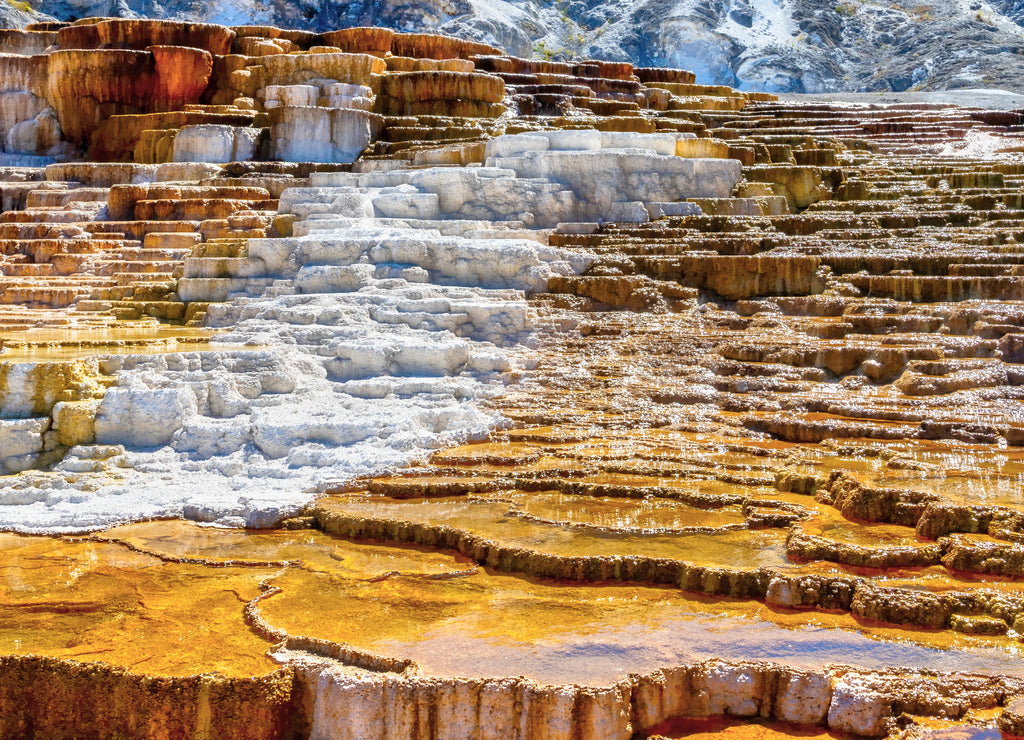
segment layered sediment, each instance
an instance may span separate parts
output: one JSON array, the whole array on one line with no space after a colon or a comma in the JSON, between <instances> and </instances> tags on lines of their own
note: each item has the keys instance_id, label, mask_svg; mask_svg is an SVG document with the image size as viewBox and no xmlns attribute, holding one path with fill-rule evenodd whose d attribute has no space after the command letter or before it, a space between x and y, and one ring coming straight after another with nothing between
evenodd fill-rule
<instances>
[{"instance_id":1,"label":"layered sediment","mask_svg":"<svg viewBox=\"0 0 1024 740\"><path fill-rule=\"evenodd\" d=\"M321 33L105 19L0 36L0 119L4 126L0 234L0 584L0 734L56 736L72 724L82 736L626 738L687 735L695 718L730 716L882 737L979 727L1020 735L1024 617L1024 510L1021 495L1021 213L1020 113L931 105L795 104L696 83L687 71L520 59L457 39L368 28Z\"/></svg>"}]
</instances>

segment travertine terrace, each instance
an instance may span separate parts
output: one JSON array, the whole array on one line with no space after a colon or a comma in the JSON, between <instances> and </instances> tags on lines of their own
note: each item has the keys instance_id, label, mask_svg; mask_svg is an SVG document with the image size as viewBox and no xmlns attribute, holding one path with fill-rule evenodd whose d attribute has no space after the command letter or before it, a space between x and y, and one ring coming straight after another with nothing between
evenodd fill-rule
<instances>
[{"instance_id":1,"label":"travertine terrace","mask_svg":"<svg viewBox=\"0 0 1024 740\"><path fill-rule=\"evenodd\" d=\"M869 736L1024 735L1024 428L1019 389L1024 378L1024 113L934 105L782 104L771 97L694 84L689 72L602 62L531 61L461 39L360 28L318 34L267 28L95 19L0 32L0 551L0 737L675 738L746 722L764 734L850 733Z\"/></svg>"}]
</instances>

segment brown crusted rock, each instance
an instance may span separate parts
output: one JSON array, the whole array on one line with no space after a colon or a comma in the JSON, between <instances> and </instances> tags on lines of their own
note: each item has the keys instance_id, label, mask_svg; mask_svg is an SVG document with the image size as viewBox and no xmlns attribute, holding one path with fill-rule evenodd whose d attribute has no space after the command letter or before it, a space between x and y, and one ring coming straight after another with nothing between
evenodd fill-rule
<instances>
[{"instance_id":1,"label":"brown crusted rock","mask_svg":"<svg viewBox=\"0 0 1024 740\"><path fill-rule=\"evenodd\" d=\"M847 518L868 521L898 524L906 526L915 526L928 505L940 499L937 495L925 492L901 489L882 489L863 486L859 481L841 472L832 472L828 484L816 493L816 500L833 505Z\"/></svg>"},{"instance_id":2,"label":"brown crusted rock","mask_svg":"<svg viewBox=\"0 0 1024 740\"><path fill-rule=\"evenodd\" d=\"M734 571L723 568L718 568L695 565L686 565L678 583L680 587L686 590L709 595L721 595L736 598L763 598L767 592L768 573L756 571Z\"/></svg>"},{"instance_id":3,"label":"brown crusted rock","mask_svg":"<svg viewBox=\"0 0 1024 740\"><path fill-rule=\"evenodd\" d=\"M1012 510L1001 510L993 518L988 527L988 534L996 539L1024 544L1024 513Z\"/></svg>"},{"instance_id":4,"label":"brown crusted rock","mask_svg":"<svg viewBox=\"0 0 1024 740\"><path fill-rule=\"evenodd\" d=\"M595 78L592 83L598 86L615 81L625 81L631 83L624 88L635 92L639 90L631 76L625 72L630 65L610 62L582 62L578 63L514 57L508 56L499 51L495 54L484 54L471 57L479 70L503 74L535 76L550 76L554 78L579 77L586 78ZM591 84L591 80L579 80L579 84ZM622 88L621 83L617 82L615 86Z\"/></svg>"},{"instance_id":5,"label":"brown crusted rock","mask_svg":"<svg viewBox=\"0 0 1024 740\"><path fill-rule=\"evenodd\" d=\"M676 143L676 156L695 158L730 158L729 146L724 142L708 138L694 138L692 139L679 139Z\"/></svg>"},{"instance_id":6,"label":"brown crusted rock","mask_svg":"<svg viewBox=\"0 0 1024 740\"><path fill-rule=\"evenodd\" d=\"M376 56L384 56L390 53L395 32L391 29L375 27L355 27L323 33L322 38L326 45L336 47L347 53L353 53L370 54Z\"/></svg>"},{"instance_id":7,"label":"brown crusted rock","mask_svg":"<svg viewBox=\"0 0 1024 740\"><path fill-rule=\"evenodd\" d=\"M153 94L156 99L154 105L156 110L177 108L187 103L197 101L207 86L212 70L212 57L208 53L188 48L168 45L153 45L146 50L153 55L157 78Z\"/></svg>"},{"instance_id":8,"label":"brown crusted rock","mask_svg":"<svg viewBox=\"0 0 1024 740\"><path fill-rule=\"evenodd\" d=\"M277 738L287 731L293 719L293 672L287 668L259 678L229 679L213 675L153 678L101 663L84 664L60 659L31 656L0 656L0 736L68 737L68 728L74 728L75 737L90 738L149 735L159 728L161 737L192 737L202 734L227 740L247 738Z\"/></svg>"},{"instance_id":9,"label":"brown crusted rock","mask_svg":"<svg viewBox=\"0 0 1024 740\"><path fill-rule=\"evenodd\" d=\"M997 721L998 727L1004 738L1024 738L1024 698L1018 698L1009 703L1000 715Z\"/></svg>"},{"instance_id":10,"label":"brown crusted rock","mask_svg":"<svg viewBox=\"0 0 1024 740\"><path fill-rule=\"evenodd\" d=\"M0 54L0 92L7 92L30 93L41 98L46 98L49 90L47 57L43 55L27 56L12 54Z\"/></svg>"},{"instance_id":11,"label":"brown crusted rock","mask_svg":"<svg viewBox=\"0 0 1024 740\"><path fill-rule=\"evenodd\" d=\"M765 600L770 605L791 608L817 608L831 610L848 611L859 580L852 578L838 578L810 575L791 577L773 575L768 584Z\"/></svg>"},{"instance_id":12,"label":"brown crusted rock","mask_svg":"<svg viewBox=\"0 0 1024 740\"><path fill-rule=\"evenodd\" d=\"M28 55L43 54L53 45L57 43L57 31L50 31L15 29L1 29L0 34L0 47L13 54Z\"/></svg>"},{"instance_id":13,"label":"brown crusted rock","mask_svg":"<svg viewBox=\"0 0 1024 740\"><path fill-rule=\"evenodd\" d=\"M233 51L239 54L250 57L257 57L285 53L293 50L293 45L289 42L285 40L276 40L254 37L242 37L236 39L233 46Z\"/></svg>"},{"instance_id":14,"label":"brown crusted rock","mask_svg":"<svg viewBox=\"0 0 1024 740\"><path fill-rule=\"evenodd\" d=\"M1009 627L1005 621L996 617L981 615L971 616L956 614L950 616L950 629L966 634L995 636L996 635L1005 635L1008 631Z\"/></svg>"},{"instance_id":15,"label":"brown crusted rock","mask_svg":"<svg viewBox=\"0 0 1024 740\"><path fill-rule=\"evenodd\" d=\"M971 533L986 532L997 511L996 507L976 506L968 506L935 500L926 506L916 526L918 536L936 540L951 533Z\"/></svg>"},{"instance_id":16,"label":"brown crusted rock","mask_svg":"<svg viewBox=\"0 0 1024 740\"><path fill-rule=\"evenodd\" d=\"M1004 362L1016 364L1024 364L1024 334L1014 333L1008 333L1001 337L998 344L998 352Z\"/></svg>"},{"instance_id":17,"label":"brown crusted rock","mask_svg":"<svg viewBox=\"0 0 1024 740\"><path fill-rule=\"evenodd\" d=\"M821 476L810 473L804 473L788 468L775 473L775 486L777 491L798 493L808 495L814 495L825 482Z\"/></svg>"},{"instance_id":18,"label":"brown crusted rock","mask_svg":"<svg viewBox=\"0 0 1024 740\"><path fill-rule=\"evenodd\" d=\"M694 84L696 81L695 73L679 69L667 68L645 67L635 67L633 71L640 81L644 83L653 82L657 82L683 84Z\"/></svg>"},{"instance_id":19,"label":"brown crusted rock","mask_svg":"<svg viewBox=\"0 0 1024 740\"><path fill-rule=\"evenodd\" d=\"M220 186L161 184L118 184L111 187L108 199L108 217L114 221L146 220L139 212L138 204L142 202L166 204L168 208L178 208L186 201L201 199L229 202L252 202L254 208L259 207L259 202L268 200L270 196L266 188L239 186ZM212 208L209 217L215 218Z\"/></svg>"},{"instance_id":20,"label":"brown crusted rock","mask_svg":"<svg viewBox=\"0 0 1024 740\"><path fill-rule=\"evenodd\" d=\"M1012 577L1024 577L1024 546L1016 544L981 540L955 535L949 538L946 550L941 562L948 568L954 570Z\"/></svg>"},{"instance_id":21,"label":"brown crusted rock","mask_svg":"<svg viewBox=\"0 0 1024 740\"><path fill-rule=\"evenodd\" d=\"M767 592L769 573L763 570L740 570L691 564L669 559L638 556L570 556L542 553L527 549L498 543L451 526L349 515L326 508L314 508L311 512L322 530L343 536L364 537L457 550L481 564L505 572L521 572L540 577L589 582L612 581L630 581L676 585L682 589L707 595L762 599Z\"/></svg>"},{"instance_id":22,"label":"brown crusted rock","mask_svg":"<svg viewBox=\"0 0 1024 740\"><path fill-rule=\"evenodd\" d=\"M384 115L422 115L426 114L472 116L488 116L497 115L505 92L505 85L501 78L494 75L443 71L396 72L383 77L377 101L377 111Z\"/></svg>"},{"instance_id":23,"label":"brown crusted rock","mask_svg":"<svg viewBox=\"0 0 1024 740\"><path fill-rule=\"evenodd\" d=\"M496 47L447 36L432 34L399 33L392 37L391 53L396 56L402 56L434 59L457 58L466 58L476 55L503 55L504 51Z\"/></svg>"},{"instance_id":24,"label":"brown crusted rock","mask_svg":"<svg viewBox=\"0 0 1024 740\"><path fill-rule=\"evenodd\" d=\"M398 477L396 478L374 479L368 482L366 489L372 493L385 495L394 499L425 498L459 496L465 496L469 494L499 491L500 485L496 480L471 477L465 478L441 478L431 477L424 479L413 477Z\"/></svg>"},{"instance_id":25,"label":"brown crusted rock","mask_svg":"<svg viewBox=\"0 0 1024 740\"><path fill-rule=\"evenodd\" d=\"M474 62L468 60L460 59L443 59L439 60L427 59L422 59L407 57L390 56L385 59L389 72L436 71L447 71L467 73L475 72Z\"/></svg>"},{"instance_id":26,"label":"brown crusted rock","mask_svg":"<svg viewBox=\"0 0 1024 740\"><path fill-rule=\"evenodd\" d=\"M632 310L643 311L663 312L667 310L667 302L658 289L658 283L645 276L624 275L626 276L602 276L556 277L549 279L548 290L553 293L570 293L590 298L610 306Z\"/></svg>"},{"instance_id":27,"label":"brown crusted rock","mask_svg":"<svg viewBox=\"0 0 1024 740\"><path fill-rule=\"evenodd\" d=\"M382 74L386 68L385 62L377 57L365 54L331 53L309 53L307 54L285 54L261 57L258 62L266 69L265 85L291 85L302 84L315 79L326 79L348 84L371 85L372 76Z\"/></svg>"},{"instance_id":28,"label":"brown crusted rock","mask_svg":"<svg viewBox=\"0 0 1024 740\"><path fill-rule=\"evenodd\" d=\"M856 589L850 607L851 614L856 618L869 620L875 622L902 625L911 625L936 629L945 627L952 611L951 605L940 596L925 592L894 588L877 587L866 583L860 583Z\"/></svg>"},{"instance_id":29,"label":"brown crusted rock","mask_svg":"<svg viewBox=\"0 0 1024 740\"><path fill-rule=\"evenodd\" d=\"M802 209L820 200L832 198L832 190L826 183L821 169L816 167L792 165L788 166L763 166L750 169L746 174L749 179L773 184L777 194L785 196L795 209Z\"/></svg>"},{"instance_id":30,"label":"brown crusted rock","mask_svg":"<svg viewBox=\"0 0 1024 740\"><path fill-rule=\"evenodd\" d=\"M197 101L205 89L212 71L212 57L208 52L184 47L152 47L150 51L110 50L83 50L59 51L49 55L49 98L53 103L66 138L80 144L87 143L103 120L114 114L165 111L181 107L184 103Z\"/></svg>"},{"instance_id":31,"label":"brown crusted rock","mask_svg":"<svg viewBox=\"0 0 1024 740\"><path fill-rule=\"evenodd\" d=\"M931 363L918 361L909 363L906 371L895 381L894 386L907 396L926 396L947 394L970 389L996 387L1008 384L1007 372L1005 368L984 363L979 366L949 367L950 363ZM934 368L930 365L939 365Z\"/></svg>"},{"instance_id":32,"label":"brown crusted rock","mask_svg":"<svg viewBox=\"0 0 1024 740\"><path fill-rule=\"evenodd\" d=\"M872 547L837 541L793 531L789 536L786 544L787 556L810 561L821 560L862 567L881 568L908 567L924 567L938 564L943 552L941 545Z\"/></svg>"},{"instance_id":33,"label":"brown crusted rock","mask_svg":"<svg viewBox=\"0 0 1024 740\"><path fill-rule=\"evenodd\" d=\"M694 287L711 289L724 298L737 300L766 295L799 295L821 291L823 284L818 276L820 261L817 257L798 255L772 256L748 255L711 256L682 254L668 259L638 260L637 264L665 279L681 279Z\"/></svg>"},{"instance_id":34,"label":"brown crusted rock","mask_svg":"<svg viewBox=\"0 0 1024 740\"><path fill-rule=\"evenodd\" d=\"M995 676L919 671L882 671L858 674L854 681L869 692L886 694L892 703L893 714L906 713L911 715L960 719L971 709L993 709L1003 704L1008 695L1019 694L1022 689L1020 679Z\"/></svg>"},{"instance_id":35,"label":"brown crusted rock","mask_svg":"<svg viewBox=\"0 0 1024 740\"><path fill-rule=\"evenodd\" d=\"M246 38L260 38L280 42L288 42L295 47L306 49L323 43L322 35L307 31L292 29L283 29L272 26L243 25L230 27L236 35L233 51L237 46L239 40Z\"/></svg>"},{"instance_id":36,"label":"brown crusted rock","mask_svg":"<svg viewBox=\"0 0 1024 740\"><path fill-rule=\"evenodd\" d=\"M177 46L205 50L211 54L222 55L229 54L236 33L230 29L215 24L192 23L139 19L105 19L97 22L63 27L58 32L58 44L61 50L82 49L123 49L144 50L152 46Z\"/></svg>"},{"instance_id":37,"label":"brown crusted rock","mask_svg":"<svg viewBox=\"0 0 1024 740\"><path fill-rule=\"evenodd\" d=\"M597 60L584 62L580 67L592 65L596 66L596 74L586 76L592 76L605 79L629 80L633 77L634 69L632 63Z\"/></svg>"}]
</instances>

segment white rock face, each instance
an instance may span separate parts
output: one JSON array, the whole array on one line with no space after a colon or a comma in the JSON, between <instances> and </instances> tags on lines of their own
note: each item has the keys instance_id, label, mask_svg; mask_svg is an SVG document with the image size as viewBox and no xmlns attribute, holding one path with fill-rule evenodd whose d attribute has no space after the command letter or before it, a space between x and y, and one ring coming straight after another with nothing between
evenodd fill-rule
<instances>
[{"instance_id":1,"label":"white rock face","mask_svg":"<svg viewBox=\"0 0 1024 740\"><path fill-rule=\"evenodd\" d=\"M828 711L828 726L833 729L858 735L871 736L885 735L887 722L892 718L892 697L872 686L870 680L856 674L848 674L839 678L834 687L832 701Z\"/></svg>"},{"instance_id":2,"label":"white rock face","mask_svg":"<svg viewBox=\"0 0 1024 740\"><path fill-rule=\"evenodd\" d=\"M367 111L373 111L374 97L372 89L364 85L334 82L330 80L313 80L311 84L283 85L268 85L261 89L259 96L263 99L265 109L270 110L274 108L285 106L339 108L357 109Z\"/></svg>"},{"instance_id":3,"label":"white rock face","mask_svg":"<svg viewBox=\"0 0 1024 740\"><path fill-rule=\"evenodd\" d=\"M821 725L828 714L832 696L832 686L828 676L817 673L793 671L787 678L780 681L773 710L775 717L786 722L805 725Z\"/></svg>"},{"instance_id":4,"label":"white rock face","mask_svg":"<svg viewBox=\"0 0 1024 740\"><path fill-rule=\"evenodd\" d=\"M24 116L9 126L4 142L4 150L8 152L26 154L37 154L50 152L63 141L63 135L56 112L50 106L45 106L37 114Z\"/></svg>"},{"instance_id":5,"label":"white rock face","mask_svg":"<svg viewBox=\"0 0 1024 740\"><path fill-rule=\"evenodd\" d=\"M377 138L381 123L380 117L366 111L354 108L305 107L282 105L271 109L272 157L283 161L349 163L354 161L371 142Z\"/></svg>"},{"instance_id":6,"label":"white rock face","mask_svg":"<svg viewBox=\"0 0 1024 740\"><path fill-rule=\"evenodd\" d=\"M174 433L182 427L187 420L196 415L197 405L196 398L189 388L139 387L115 388L108 391L100 405L95 421L96 441L102 444L122 444L134 447L157 447L168 443Z\"/></svg>"},{"instance_id":7,"label":"white rock face","mask_svg":"<svg viewBox=\"0 0 1024 740\"><path fill-rule=\"evenodd\" d=\"M32 155L58 154L61 149L63 137L55 111L46 99L39 83L40 70L31 56L16 54L0 54L0 115L0 131L4 132L0 145L5 153Z\"/></svg>"},{"instance_id":8,"label":"white rock face","mask_svg":"<svg viewBox=\"0 0 1024 740\"><path fill-rule=\"evenodd\" d=\"M524 679L500 679L422 678L383 673L347 672L324 668L300 669L300 679L311 685L314 701L311 739L407 740L427 736L440 740L529 738L533 740L571 740L575 738L601 738L605 740L625 740L633 735L629 714L629 691L613 688L591 689L574 686L543 686Z\"/></svg>"},{"instance_id":9,"label":"white rock face","mask_svg":"<svg viewBox=\"0 0 1024 740\"><path fill-rule=\"evenodd\" d=\"M312 186L344 186L357 191L368 191L375 212L378 217L414 219L435 218L480 221L517 221L530 228L544 228L567 222L646 221L654 215L680 210L674 206L688 198L726 198L740 178L740 162L727 159L684 158L675 155L677 142L693 134L648 134L569 130L503 136L487 142L485 167L463 168L432 168L360 173L313 173ZM284 197L305 198L305 194L298 191ZM694 206L687 204L681 211L692 212Z\"/></svg>"},{"instance_id":10,"label":"white rock face","mask_svg":"<svg viewBox=\"0 0 1024 740\"><path fill-rule=\"evenodd\" d=\"M703 677L703 696L707 705L701 708L709 715L727 715L739 717L752 717L758 715L763 695L760 676L747 665L732 665L724 664L710 664Z\"/></svg>"},{"instance_id":11,"label":"white rock face","mask_svg":"<svg viewBox=\"0 0 1024 740\"><path fill-rule=\"evenodd\" d=\"M237 127L226 125L206 124L184 126L174 138L172 162L191 162L224 163L250 160L255 157L259 131L250 127Z\"/></svg>"},{"instance_id":12,"label":"white rock face","mask_svg":"<svg viewBox=\"0 0 1024 740\"><path fill-rule=\"evenodd\" d=\"M374 107L374 95L372 90L369 86L344 83L328 83L321 85L318 104L328 107L360 109L361 110L372 111Z\"/></svg>"},{"instance_id":13,"label":"white rock face","mask_svg":"<svg viewBox=\"0 0 1024 740\"><path fill-rule=\"evenodd\" d=\"M300 106L311 107L317 105L320 95L320 88L314 85L269 85L262 89L265 109L283 106Z\"/></svg>"},{"instance_id":14,"label":"white rock face","mask_svg":"<svg viewBox=\"0 0 1024 740\"><path fill-rule=\"evenodd\" d=\"M374 93L368 85L372 73L382 61L363 55L317 54L313 60L295 57L265 60L269 83L257 91L257 97L262 100L266 110L272 111L270 133L273 158L284 161L338 163L352 163L379 135L382 119L374 113Z\"/></svg>"},{"instance_id":15,"label":"white rock face","mask_svg":"<svg viewBox=\"0 0 1024 740\"><path fill-rule=\"evenodd\" d=\"M50 419L30 418L28 419L0 419L0 472L15 473L31 467L43 448L43 435L50 426Z\"/></svg>"}]
</instances>

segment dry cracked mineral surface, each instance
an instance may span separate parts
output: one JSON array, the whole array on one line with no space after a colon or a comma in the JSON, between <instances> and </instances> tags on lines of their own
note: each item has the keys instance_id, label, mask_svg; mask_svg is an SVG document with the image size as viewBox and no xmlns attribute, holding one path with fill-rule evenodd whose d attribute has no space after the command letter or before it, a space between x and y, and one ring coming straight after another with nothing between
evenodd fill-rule
<instances>
[{"instance_id":1,"label":"dry cracked mineral surface","mask_svg":"<svg viewBox=\"0 0 1024 740\"><path fill-rule=\"evenodd\" d=\"M530 61L456 38L364 28L319 33L165 22L91 19L0 33L0 737L599 739L753 737L1011 738L1024 730L1024 112L951 105L808 102L695 84L689 72L616 63Z\"/></svg>"}]
</instances>

